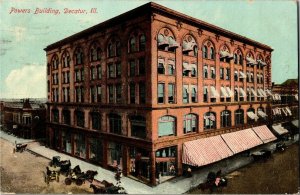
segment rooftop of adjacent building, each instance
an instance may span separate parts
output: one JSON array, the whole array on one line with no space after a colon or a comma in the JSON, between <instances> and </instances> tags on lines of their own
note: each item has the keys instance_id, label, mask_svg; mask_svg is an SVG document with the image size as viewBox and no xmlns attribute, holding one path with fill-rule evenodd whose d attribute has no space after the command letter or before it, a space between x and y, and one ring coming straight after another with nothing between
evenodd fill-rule
<instances>
[{"instance_id":1,"label":"rooftop of adjacent building","mask_svg":"<svg viewBox=\"0 0 300 195\"><path fill-rule=\"evenodd\" d=\"M70 36L47 46L44 50L47 51L54 49L68 43L79 39L82 37L87 36L100 31L107 28L128 20L135 18L138 16L148 14L154 11L158 13L166 16L171 17L191 25L197 26L201 29L209 30L219 35L225 36L247 44L250 44L270 51L274 51L270 46L263 44L248 38L227 30L206 22L176 11L163 6L154 2L150 2L143 5L124 13L91 27L87 29Z\"/></svg>"},{"instance_id":2,"label":"rooftop of adjacent building","mask_svg":"<svg viewBox=\"0 0 300 195\"><path fill-rule=\"evenodd\" d=\"M4 108L5 107L21 109L34 109L32 110L39 109L44 109L45 107L45 102L40 100L41 101L39 101L35 99L30 100L32 99L26 98L28 99L14 99L2 100Z\"/></svg>"}]
</instances>

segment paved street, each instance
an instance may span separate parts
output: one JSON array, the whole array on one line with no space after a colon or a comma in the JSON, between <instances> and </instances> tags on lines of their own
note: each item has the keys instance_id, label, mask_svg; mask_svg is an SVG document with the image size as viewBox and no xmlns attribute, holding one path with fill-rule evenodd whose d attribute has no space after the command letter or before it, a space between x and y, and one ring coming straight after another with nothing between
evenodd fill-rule
<instances>
[{"instance_id":1,"label":"paved street","mask_svg":"<svg viewBox=\"0 0 300 195\"><path fill-rule=\"evenodd\" d=\"M1 131L1 142L4 146L1 145L1 180L5 182L1 184L1 192L34 193L39 193L43 194L48 193L90 193L92 192L88 185L79 187L74 185L70 186L66 186L63 182L64 178L62 176L59 183L53 182L48 186L44 182L42 173L47 165L52 156L61 156L62 160L71 159L72 168L79 164L82 171L93 170L97 170L99 174L94 177L98 180L106 180L115 184L114 173L103 168L55 151L40 145L32 140L23 140L7 134ZM241 157L239 154L234 156L193 172L193 177L191 178L179 177L165 182L155 187L151 187L126 177L121 178L123 186L129 194L181 194L196 186L204 181L209 171L215 171L222 169L223 174L228 174L233 172L239 168L247 165L252 162L252 158L248 157ZM28 142L28 150L34 153L43 155L45 157L37 157L28 151L21 153L17 153L13 154L13 147L16 140L19 143ZM274 148L274 144L269 144L261 147ZM295 139L298 140L298 135ZM293 156L298 157L298 154Z\"/></svg>"}]
</instances>

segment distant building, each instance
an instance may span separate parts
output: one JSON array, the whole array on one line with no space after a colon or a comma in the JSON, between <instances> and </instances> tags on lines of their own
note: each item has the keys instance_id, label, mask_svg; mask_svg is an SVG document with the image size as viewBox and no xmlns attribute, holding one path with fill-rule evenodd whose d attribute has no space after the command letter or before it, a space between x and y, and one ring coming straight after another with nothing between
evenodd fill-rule
<instances>
[{"instance_id":1,"label":"distant building","mask_svg":"<svg viewBox=\"0 0 300 195\"><path fill-rule=\"evenodd\" d=\"M99 164L108 169L115 169L118 165L122 168L124 175L130 175L142 181L155 184L160 174L163 181L176 175L182 175L188 166L201 166L209 164L264 143L257 135L252 128L269 136L273 136L265 125L269 123L266 119L270 104L267 99L267 90L271 91L271 53L273 49L266 45L159 5L155 3L149 3L45 47L47 58L48 113L47 133L49 147L92 163ZM232 140L236 138L240 140L230 145L236 150L232 152L224 142L220 135ZM208 158L204 158L196 152L201 152ZM246 147L240 148L242 142Z\"/></svg>"},{"instance_id":2,"label":"distant building","mask_svg":"<svg viewBox=\"0 0 300 195\"><path fill-rule=\"evenodd\" d=\"M292 134L299 133L299 102L298 98L299 90L298 79L289 79L281 84L273 84L272 89L272 96L269 97L272 102L272 109L271 107L272 113L271 118L272 122L272 126L275 131L278 131L278 134L283 134L288 131Z\"/></svg>"},{"instance_id":3,"label":"distant building","mask_svg":"<svg viewBox=\"0 0 300 195\"><path fill-rule=\"evenodd\" d=\"M32 139L45 138L45 133L46 111L45 104L38 103L32 102L28 99L24 99L20 101L3 102L3 123L5 130L9 131L17 136L28 139Z\"/></svg>"}]
</instances>

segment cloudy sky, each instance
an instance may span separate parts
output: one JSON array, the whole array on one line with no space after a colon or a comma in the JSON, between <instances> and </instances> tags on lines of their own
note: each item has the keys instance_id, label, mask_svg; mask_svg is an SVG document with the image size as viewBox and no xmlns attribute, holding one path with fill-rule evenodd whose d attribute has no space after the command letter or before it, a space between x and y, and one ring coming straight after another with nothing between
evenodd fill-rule
<instances>
[{"instance_id":1,"label":"cloudy sky","mask_svg":"<svg viewBox=\"0 0 300 195\"><path fill-rule=\"evenodd\" d=\"M43 49L48 45L59 40L118 15L150 1L147 0L120 0L116 1L106 0L88 0L84 1L76 0L45 0L41 1L33 0L0 0L0 89L0 98L19 98L32 97L30 98L46 97L46 57ZM297 10L295 1L277 0L278 1L265 0L261 1L255 0L233 0L229 1L221 0L210 1L206 0L152 0L155 2L180 12L205 21L271 46L274 50L272 54L272 81L276 83L281 83L288 78L298 78L297 49ZM63 14L64 8L73 9L85 9L89 11L92 8L97 8L97 14ZM44 9L44 8L59 9L61 14L33 14L37 8ZM20 13L10 12L17 9L30 9L30 13Z\"/></svg>"}]
</instances>

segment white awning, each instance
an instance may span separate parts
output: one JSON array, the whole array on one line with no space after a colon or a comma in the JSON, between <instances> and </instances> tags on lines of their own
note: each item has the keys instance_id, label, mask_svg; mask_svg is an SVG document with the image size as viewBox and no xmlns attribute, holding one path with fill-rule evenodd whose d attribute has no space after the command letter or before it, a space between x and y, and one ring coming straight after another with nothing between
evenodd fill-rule
<instances>
[{"instance_id":1,"label":"white awning","mask_svg":"<svg viewBox=\"0 0 300 195\"><path fill-rule=\"evenodd\" d=\"M289 115L285 108L281 108L281 109L285 115L286 116L288 116Z\"/></svg>"},{"instance_id":2,"label":"white awning","mask_svg":"<svg viewBox=\"0 0 300 195\"><path fill-rule=\"evenodd\" d=\"M188 93L189 89L189 85L183 85L183 89L187 91Z\"/></svg>"},{"instance_id":3,"label":"white awning","mask_svg":"<svg viewBox=\"0 0 300 195\"><path fill-rule=\"evenodd\" d=\"M242 89L244 88L239 88L239 93L240 97L246 97L246 94L244 90Z\"/></svg>"},{"instance_id":4,"label":"white awning","mask_svg":"<svg viewBox=\"0 0 300 195\"><path fill-rule=\"evenodd\" d=\"M196 69L197 71L197 67L196 64L189 64L190 67Z\"/></svg>"},{"instance_id":5,"label":"white awning","mask_svg":"<svg viewBox=\"0 0 300 195\"><path fill-rule=\"evenodd\" d=\"M190 90L192 93L194 89L196 93L197 91L197 85L190 85Z\"/></svg>"},{"instance_id":6,"label":"white awning","mask_svg":"<svg viewBox=\"0 0 300 195\"><path fill-rule=\"evenodd\" d=\"M292 113L289 107L285 107L286 110L291 117L292 115Z\"/></svg>"},{"instance_id":7,"label":"white awning","mask_svg":"<svg viewBox=\"0 0 300 195\"><path fill-rule=\"evenodd\" d=\"M179 44L175 41L173 37L169 37L169 42L168 40L169 45L169 48L175 48L179 47Z\"/></svg>"},{"instance_id":8,"label":"white awning","mask_svg":"<svg viewBox=\"0 0 300 195\"><path fill-rule=\"evenodd\" d=\"M169 41L168 41L167 37L163 36L165 35L159 34L158 37L158 44L159 46L164 45L169 45Z\"/></svg>"},{"instance_id":9,"label":"white awning","mask_svg":"<svg viewBox=\"0 0 300 195\"><path fill-rule=\"evenodd\" d=\"M267 117L267 113L266 115L263 111L259 110L258 112L258 116L262 117L263 118Z\"/></svg>"},{"instance_id":10,"label":"white awning","mask_svg":"<svg viewBox=\"0 0 300 195\"><path fill-rule=\"evenodd\" d=\"M211 98L215 98L219 97L219 95L214 86L210 86L211 91L209 92L211 92L210 96Z\"/></svg>"},{"instance_id":11,"label":"white awning","mask_svg":"<svg viewBox=\"0 0 300 195\"><path fill-rule=\"evenodd\" d=\"M221 97L223 98L227 98L228 97L229 99L230 96L224 87L221 87Z\"/></svg>"},{"instance_id":12,"label":"white awning","mask_svg":"<svg viewBox=\"0 0 300 195\"><path fill-rule=\"evenodd\" d=\"M257 89L257 97L264 97L260 90L261 89Z\"/></svg>"},{"instance_id":13,"label":"white awning","mask_svg":"<svg viewBox=\"0 0 300 195\"><path fill-rule=\"evenodd\" d=\"M259 117L254 113L252 112L247 112L247 114L250 118L254 120L258 120Z\"/></svg>"},{"instance_id":14,"label":"white awning","mask_svg":"<svg viewBox=\"0 0 300 195\"><path fill-rule=\"evenodd\" d=\"M257 94L252 87L251 89L250 89L253 95L256 96L257 96Z\"/></svg>"},{"instance_id":15,"label":"white awning","mask_svg":"<svg viewBox=\"0 0 300 195\"><path fill-rule=\"evenodd\" d=\"M183 41L183 46L182 44L183 51L192 51L193 50L193 46L196 44L193 42L189 42Z\"/></svg>"},{"instance_id":16,"label":"white awning","mask_svg":"<svg viewBox=\"0 0 300 195\"><path fill-rule=\"evenodd\" d=\"M233 58L233 54L228 53L230 52L224 51L220 51L220 58L228 58L232 59Z\"/></svg>"},{"instance_id":17,"label":"white awning","mask_svg":"<svg viewBox=\"0 0 300 195\"><path fill-rule=\"evenodd\" d=\"M191 71L192 69L192 67L190 66L191 65L185 62L183 64L183 71Z\"/></svg>"},{"instance_id":18,"label":"white awning","mask_svg":"<svg viewBox=\"0 0 300 195\"><path fill-rule=\"evenodd\" d=\"M273 130L280 135L288 133L288 130L284 128L279 124L280 125L272 125Z\"/></svg>"},{"instance_id":19,"label":"white awning","mask_svg":"<svg viewBox=\"0 0 300 195\"><path fill-rule=\"evenodd\" d=\"M265 97L267 97L267 95L263 89L258 89L260 90L262 95Z\"/></svg>"},{"instance_id":20,"label":"white awning","mask_svg":"<svg viewBox=\"0 0 300 195\"><path fill-rule=\"evenodd\" d=\"M233 97L234 95L234 94L229 87L226 87L226 90L229 96L229 97Z\"/></svg>"},{"instance_id":21,"label":"white awning","mask_svg":"<svg viewBox=\"0 0 300 195\"><path fill-rule=\"evenodd\" d=\"M273 95L269 89L266 89L266 93L270 96L272 96Z\"/></svg>"},{"instance_id":22,"label":"white awning","mask_svg":"<svg viewBox=\"0 0 300 195\"><path fill-rule=\"evenodd\" d=\"M175 61L173 60L169 60L168 63L169 66L170 64L173 68L174 70L175 68Z\"/></svg>"},{"instance_id":23,"label":"white awning","mask_svg":"<svg viewBox=\"0 0 300 195\"><path fill-rule=\"evenodd\" d=\"M257 63L263 66L266 66L267 64L261 60L257 60Z\"/></svg>"},{"instance_id":24,"label":"white awning","mask_svg":"<svg viewBox=\"0 0 300 195\"><path fill-rule=\"evenodd\" d=\"M293 120L291 123L298 128L299 128L299 120Z\"/></svg>"},{"instance_id":25,"label":"white awning","mask_svg":"<svg viewBox=\"0 0 300 195\"><path fill-rule=\"evenodd\" d=\"M254 59L250 57L246 57L247 64L253 65L257 65L257 63Z\"/></svg>"},{"instance_id":26,"label":"white awning","mask_svg":"<svg viewBox=\"0 0 300 195\"><path fill-rule=\"evenodd\" d=\"M298 102L298 94L297 95L296 93L295 98Z\"/></svg>"},{"instance_id":27,"label":"white awning","mask_svg":"<svg viewBox=\"0 0 300 195\"><path fill-rule=\"evenodd\" d=\"M239 75L240 73L240 78L246 78L246 75L242 72L240 70Z\"/></svg>"}]
</instances>

